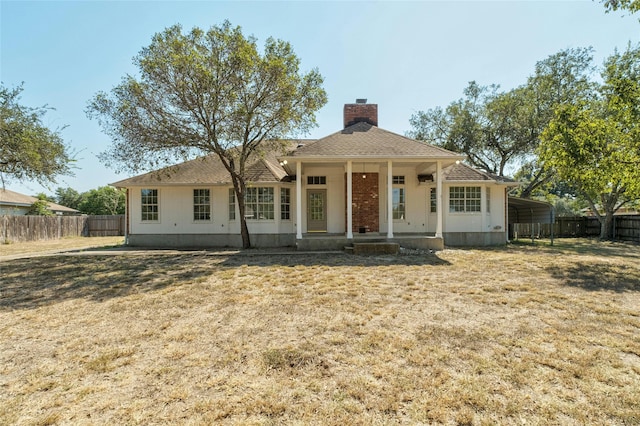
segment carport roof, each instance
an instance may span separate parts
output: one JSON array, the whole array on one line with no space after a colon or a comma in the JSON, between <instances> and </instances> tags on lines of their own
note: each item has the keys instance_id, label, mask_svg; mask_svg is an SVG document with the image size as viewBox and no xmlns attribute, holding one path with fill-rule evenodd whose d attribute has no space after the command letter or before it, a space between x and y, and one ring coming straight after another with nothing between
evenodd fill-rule
<instances>
[{"instance_id":1,"label":"carport roof","mask_svg":"<svg viewBox=\"0 0 640 426\"><path fill-rule=\"evenodd\" d=\"M553 205L547 202L516 197L508 197L508 220L509 224L518 223L543 223L545 224L554 223L555 219L555 213Z\"/></svg>"}]
</instances>

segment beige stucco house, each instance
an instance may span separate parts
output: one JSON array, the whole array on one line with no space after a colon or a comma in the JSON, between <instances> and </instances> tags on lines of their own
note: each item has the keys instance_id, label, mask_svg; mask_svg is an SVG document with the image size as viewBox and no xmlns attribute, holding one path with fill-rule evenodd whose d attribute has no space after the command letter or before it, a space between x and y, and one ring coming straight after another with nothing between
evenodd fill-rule
<instances>
[{"instance_id":1,"label":"beige stucco house","mask_svg":"<svg viewBox=\"0 0 640 426\"><path fill-rule=\"evenodd\" d=\"M462 155L378 128L378 106L361 100L344 106L343 129L320 139L290 141L287 149L256 157L249 168L249 187L246 199L248 224L253 246L295 246L302 249L340 248L358 240L378 240L398 242L405 247L439 249L446 245L452 246L505 244L507 237L507 190L516 183L472 168L462 163ZM241 247L239 214L230 178L217 157L211 155L117 182L113 186L127 189L127 244L139 246L190 247Z\"/></svg>"}]
</instances>

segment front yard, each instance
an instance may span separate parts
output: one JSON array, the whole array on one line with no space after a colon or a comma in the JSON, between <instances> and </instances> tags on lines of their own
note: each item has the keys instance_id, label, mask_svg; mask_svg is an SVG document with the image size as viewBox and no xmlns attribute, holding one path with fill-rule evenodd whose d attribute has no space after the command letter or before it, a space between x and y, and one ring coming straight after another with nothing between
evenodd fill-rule
<instances>
[{"instance_id":1,"label":"front yard","mask_svg":"<svg viewBox=\"0 0 640 426\"><path fill-rule=\"evenodd\" d=\"M519 245L498 249L447 250L429 255L375 256L325 255L249 256L242 253L216 257L205 252L160 253L132 256L55 256L0 261L0 424L421 424L640 424L640 246L560 239L554 247Z\"/></svg>"}]
</instances>

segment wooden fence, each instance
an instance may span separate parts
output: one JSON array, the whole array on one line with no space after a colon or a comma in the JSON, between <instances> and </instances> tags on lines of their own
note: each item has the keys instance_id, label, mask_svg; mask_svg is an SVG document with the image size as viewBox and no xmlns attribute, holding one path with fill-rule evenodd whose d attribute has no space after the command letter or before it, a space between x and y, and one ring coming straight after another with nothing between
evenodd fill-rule
<instances>
[{"instance_id":1,"label":"wooden fence","mask_svg":"<svg viewBox=\"0 0 640 426\"><path fill-rule=\"evenodd\" d=\"M0 216L0 242L17 242L47 240L58 239L66 237L81 236L117 236L124 235L125 225L125 215L89 216L8 216Z\"/></svg>"},{"instance_id":2,"label":"wooden fence","mask_svg":"<svg viewBox=\"0 0 640 426\"><path fill-rule=\"evenodd\" d=\"M600 224L596 217L557 217L555 224L541 224L537 223L531 224L524 223L514 224L512 237L517 238L550 238L553 225L553 237L598 237L600 234ZM640 215L620 215L614 216L613 223L613 239L620 241L640 242Z\"/></svg>"}]
</instances>

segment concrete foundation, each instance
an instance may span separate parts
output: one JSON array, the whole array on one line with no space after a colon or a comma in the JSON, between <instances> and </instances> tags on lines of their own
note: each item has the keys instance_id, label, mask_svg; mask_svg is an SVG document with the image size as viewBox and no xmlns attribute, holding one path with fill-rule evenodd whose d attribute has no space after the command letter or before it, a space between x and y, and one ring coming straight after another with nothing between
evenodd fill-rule
<instances>
[{"instance_id":1,"label":"concrete foundation","mask_svg":"<svg viewBox=\"0 0 640 426\"><path fill-rule=\"evenodd\" d=\"M127 245L137 247L178 248L242 248L242 239L241 235L217 234L134 234L127 237ZM290 247L295 246L295 234L252 234L250 237L252 247L257 248L286 247Z\"/></svg>"},{"instance_id":2,"label":"concrete foundation","mask_svg":"<svg viewBox=\"0 0 640 426\"><path fill-rule=\"evenodd\" d=\"M443 235L446 246L452 247L497 246L506 244L506 232L450 232L448 233L443 233Z\"/></svg>"}]
</instances>

